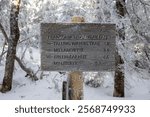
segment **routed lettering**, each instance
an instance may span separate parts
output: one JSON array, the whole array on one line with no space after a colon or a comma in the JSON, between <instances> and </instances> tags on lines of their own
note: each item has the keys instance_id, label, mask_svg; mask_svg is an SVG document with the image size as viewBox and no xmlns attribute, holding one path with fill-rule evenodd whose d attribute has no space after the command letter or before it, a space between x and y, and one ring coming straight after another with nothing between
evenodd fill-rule
<instances>
[{"instance_id":1,"label":"routed lettering","mask_svg":"<svg viewBox=\"0 0 150 117\"><path fill-rule=\"evenodd\" d=\"M72 23L68 24L62 23L42 23L41 26L41 68L42 70L55 71L69 71L73 70L73 71L77 70L90 71L101 71L99 70L111 71L115 69L115 44L116 32L115 26L114 24L110 24L86 23L78 23L80 24Z\"/></svg>"}]
</instances>

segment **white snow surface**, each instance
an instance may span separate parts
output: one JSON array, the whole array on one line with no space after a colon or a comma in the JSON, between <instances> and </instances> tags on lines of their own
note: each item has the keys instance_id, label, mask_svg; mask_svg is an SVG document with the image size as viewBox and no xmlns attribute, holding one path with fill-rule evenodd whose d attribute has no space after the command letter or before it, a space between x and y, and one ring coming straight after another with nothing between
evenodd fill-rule
<instances>
[{"instance_id":1,"label":"white snow surface","mask_svg":"<svg viewBox=\"0 0 150 117\"><path fill-rule=\"evenodd\" d=\"M22 70L18 68L18 70L14 72L13 86L11 91L6 93L0 93L0 100L61 100L62 98L62 83L63 79L66 79L67 75L62 75L57 72L53 72L47 73L47 77L44 77L44 78L37 81L33 81L30 79L26 77L23 76L27 75ZM86 85L84 85L84 100L125 100L123 99L132 100L149 100L150 98L150 84L149 80L145 79L138 79L133 76L135 75L127 75L128 78L125 80L127 80L125 88L125 98L117 98L112 96L113 94L113 79L112 75L108 73L108 74L104 80L104 82L102 86L98 88L93 88ZM4 68L0 67L0 72L1 72L0 76L0 80L2 83L3 74L3 72L2 74Z\"/></svg>"}]
</instances>

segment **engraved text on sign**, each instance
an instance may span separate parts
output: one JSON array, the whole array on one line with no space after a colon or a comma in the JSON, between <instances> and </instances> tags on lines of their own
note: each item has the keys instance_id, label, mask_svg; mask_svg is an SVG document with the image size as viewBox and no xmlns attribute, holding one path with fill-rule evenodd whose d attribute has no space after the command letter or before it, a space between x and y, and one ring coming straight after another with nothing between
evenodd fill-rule
<instances>
[{"instance_id":1,"label":"engraved text on sign","mask_svg":"<svg viewBox=\"0 0 150 117\"><path fill-rule=\"evenodd\" d=\"M41 26L41 69L47 71L74 71L78 70L85 71L109 71L114 70L115 64L115 40L116 36L115 29L115 25L113 24L94 24L82 23L76 24L70 23L72 24L58 23L42 23Z\"/></svg>"}]
</instances>

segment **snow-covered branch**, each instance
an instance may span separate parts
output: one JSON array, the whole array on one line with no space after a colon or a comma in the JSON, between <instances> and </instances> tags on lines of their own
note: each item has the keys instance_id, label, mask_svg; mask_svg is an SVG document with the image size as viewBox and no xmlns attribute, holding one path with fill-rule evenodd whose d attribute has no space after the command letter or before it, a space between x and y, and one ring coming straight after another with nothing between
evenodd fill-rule
<instances>
[{"instance_id":1,"label":"snow-covered branch","mask_svg":"<svg viewBox=\"0 0 150 117\"><path fill-rule=\"evenodd\" d=\"M23 70L27 73L26 76L27 78L28 76L34 81L38 80L38 78L35 73L34 73L32 69L26 67L18 57L16 55L15 59Z\"/></svg>"}]
</instances>

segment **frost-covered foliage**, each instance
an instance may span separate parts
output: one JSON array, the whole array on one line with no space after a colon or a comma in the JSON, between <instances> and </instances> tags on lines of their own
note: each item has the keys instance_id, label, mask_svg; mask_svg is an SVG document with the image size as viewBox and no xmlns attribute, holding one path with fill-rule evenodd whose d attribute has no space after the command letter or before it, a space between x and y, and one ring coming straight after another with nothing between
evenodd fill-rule
<instances>
[{"instance_id":1,"label":"frost-covered foliage","mask_svg":"<svg viewBox=\"0 0 150 117\"><path fill-rule=\"evenodd\" d=\"M99 73L95 72L92 72L88 73L90 72L85 72L84 74L85 80L85 84L91 87L97 88L98 87L102 86L104 82L105 76L106 75L105 72L97 72Z\"/></svg>"},{"instance_id":2,"label":"frost-covered foliage","mask_svg":"<svg viewBox=\"0 0 150 117\"><path fill-rule=\"evenodd\" d=\"M126 0L126 7L125 5L127 11L126 16L122 18L118 18L116 13L115 0L39 0L21 0L21 5L19 17L20 36L20 40L18 48L18 53L20 57L24 58L24 60L32 66L31 63L35 65L40 65L39 59L35 58L37 57L34 53L35 49L39 49L40 41L40 23L45 22L53 23L56 22L70 22L72 16L83 16L86 22L111 23L115 23L119 31L123 26L125 30L125 34L126 38L125 41L120 41L117 38L117 47L119 48L119 52L122 56L125 62L126 72L127 74L133 72L137 72L139 77L148 78L150 75L150 17L150 0ZM10 0L0 0L0 20L9 36L9 18L10 8L9 4ZM89 79L96 79L93 84L97 86L101 86L103 82L104 75L100 73L89 73ZM4 41L4 38L0 32L0 41ZM29 54L31 58L26 58L24 57ZM0 45L0 48L2 48L2 45Z\"/></svg>"},{"instance_id":3,"label":"frost-covered foliage","mask_svg":"<svg viewBox=\"0 0 150 117\"><path fill-rule=\"evenodd\" d=\"M8 34L9 32L9 18L10 4L9 6L10 0L1 0L0 3L0 23L4 25L3 26L5 29ZM1 30L0 32L0 42L4 40L4 38L1 34ZM1 42L0 45L2 44Z\"/></svg>"},{"instance_id":4,"label":"frost-covered foliage","mask_svg":"<svg viewBox=\"0 0 150 117\"><path fill-rule=\"evenodd\" d=\"M119 53L122 57L124 61L125 73L127 74L138 73L137 78L144 78L149 79L150 73L150 31L149 33L150 27L150 0L145 1L141 0L134 0L126 1L126 3L124 6L125 10L126 8L126 13L125 17L119 17L117 14L116 6L115 5L116 1L114 0L95 0L94 2L93 0L94 8L95 8L92 21L94 22L107 23L112 23L116 24L116 28L118 32L122 31L122 29L124 29L125 35L125 40L121 40L117 37L116 44L116 45L119 51ZM100 86L103 80L100 72L95 75L98 76L99 74L99 79L98 81L93 75L91 80L90 78L90 81L85 81L89 84L93 86Z\"/></svg>"},{"instance_id":5,"label":"frost-covered foliage","mask_svg":"<svg viewBox=\"0 0 150 117\"><path fill-rule=\"evenodd\" d=\"M137 72L139 77L142 78L149 78L150 74L150 31L149 33L150 27L150 0L131 0L129 1L128 1L126 6L127 12L127 16L130 20L130 22L126 27L126 48L126 53L125 60L127 64L126 69L128 73Z\"/></svg>"},{"instance_id":6,"label":"frost-covered foliage","mask_svg":"<svg viewBox=\"0 0 150 117\"><path fill-rule=\"evenodd\" d=\"M11 1L7 0L1 0L0 3L0 23L3 24L4 31L5 29L7 34L8 33L9 35L9 14L8 14L10 10L10 7L9 2ZM2 33L0 29L0 67L4 62L4 58L3 53L5 50L4 46L5 42L5 38Z\"/></svg>"}]
</instances>

